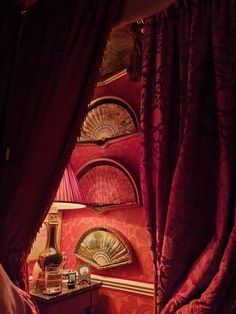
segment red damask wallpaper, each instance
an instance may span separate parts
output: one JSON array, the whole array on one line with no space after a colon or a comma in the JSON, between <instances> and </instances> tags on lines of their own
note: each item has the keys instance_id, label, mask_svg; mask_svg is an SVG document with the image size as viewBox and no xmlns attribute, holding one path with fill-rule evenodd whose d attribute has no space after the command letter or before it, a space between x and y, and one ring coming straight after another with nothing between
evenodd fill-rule
<instances>
[{"instance_id":1,"label":"red damask wallpaper","mask_svg":"<svg viewBox=\"0 0 236 314\"><path fill-rule=\"evenodd\" d=\"M69 210L63 212L62 220L61 241L61 251L65 252L68 258L68 268L77 268L79 260L73 255L73 251L81 234L91 228L101 225L107 225L121 232L128 240L133 248L134 264L119 267L108 270L99 271L92 268L92 273L100 275L149 283L153 283L153 267L149 235L146 229L147 218L144 207L137 207L130 208L122 208L100 214L95 213L91 209ZM105 146L100 147L92 144L82 145L77 145L72 155L71 164L76 173L81 166L95 158L111 158L123 164L133 175L139 186L140 135L132 135L108 142ZM126 292L103 288L101 292L101 300L98 313L105 314L153 314L153 298L151 297ZM114 96L122 98L132 106L138 116L139 113L140 89L139 83L130 82L126 76L114 81L114 82L96 89L94 98L105 96Z\"/></svg>"},{"instance_id":2,"label":"red damask wallpaper","mask_svg":"<svg viewBox=\"0 0 236 314\"><path fill-rule=\"evenodd\" d=\"M100 294L99 302L96 309L97 313L102 314L106 314L104 313L111 314L153 314L153 298L151 297L125 292L109 289L102 288Z\"/></svg>"},{"instance_id":3,"label":"red damask wallpaper","mask_svg":"<svg viewBox=\"0 0 236 314\"><path fill-rule=\"evenodd\" d=\"M78 262L77 258L73 256L73 251L81 234L91 228L101 225L107 225L121 232L128 240L133 248L134 258L135 262L132 264L106 270L100 271L92 269L93 274L99 274L105 276L127 279L151 283L153 282L153 271L152 258L150 248L149 236L145 227L146 216L143 208L130 208L128 209L123 209L105 213L103 214L97 214L88 209L72 210L63 213L62 233L61 244L61 250L65 252L68 258L68 267L73 268L77 267Z\"/></svg>"}]
</instances>

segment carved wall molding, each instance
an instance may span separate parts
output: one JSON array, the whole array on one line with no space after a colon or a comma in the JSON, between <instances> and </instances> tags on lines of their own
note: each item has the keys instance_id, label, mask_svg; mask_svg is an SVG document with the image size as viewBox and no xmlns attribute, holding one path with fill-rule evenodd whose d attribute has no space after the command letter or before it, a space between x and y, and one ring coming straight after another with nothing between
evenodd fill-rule
<instances>
[{"instance_id":1,"label":"carved wall molding","mask_svg":"<svg viewBox=\"0 0 236 314\"><path fill-rule=\"evenodd\" d=\"M91 277L93 282L101 282L102 280L102 287L110 289L112 289L129 292L141 295L144 295L152 297L154 296L154 284L135 281L131 280L116 278L98 275L92 274Z\"/></svg>"}]
</instances>

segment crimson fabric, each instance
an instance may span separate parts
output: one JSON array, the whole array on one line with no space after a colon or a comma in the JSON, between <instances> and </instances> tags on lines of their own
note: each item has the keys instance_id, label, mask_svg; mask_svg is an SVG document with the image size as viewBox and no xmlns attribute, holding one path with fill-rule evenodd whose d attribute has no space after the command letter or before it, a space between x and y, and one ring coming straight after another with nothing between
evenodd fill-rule
<instances>
[{"instance_id":1,"label":"crimson fabric","mask_svg":"<svg viewBox=\"0 0 236 314\"><path fill-rule=\"evenodd\" d=\"M236 240L235 201L235 166L236 80L236 2L232 0L200 0L196 1L179 1L164 11L146 20L144 34L141 122L142 142L141 176L144 205L149 214L149 230L152 234L154 255L158 278L156 293L157 311L162 314L208 313L231 314L236 313Z\"/></svg>"},{"instance_id":2,"label":"crimson fabric","mask_svg":"<svg viewBox=\"0 0 236 314\"><path fill-rule=\"evenodd\" d=\"M33 240L46 215L76 141L84 109L89 101L94 86L106 41L119 1L103 0L84 1L80 0L39 0L26 11L22 11L11 1L2 0L0 4L0 124L1 129L0 146L1 150L0 171L0 200L1 204L0 221L0 241L1 245L0 260L12 281L20 287L25 289L27 285L27 275L25 267L25 261Z\"/></svg>"},{"instance_id":3,"label":"crimson fabric","mask_svg":"<svg viewBox=\"0 0 236 314\"><path fill-rule=\"evenodd\" d=\"M11 314L15 313L20 314L36 314L38 313L36 308L33 303L29 298L26 292L17 287L12 284L0 263L0 313L5 314Z\"/></svg>"}]
</instances>

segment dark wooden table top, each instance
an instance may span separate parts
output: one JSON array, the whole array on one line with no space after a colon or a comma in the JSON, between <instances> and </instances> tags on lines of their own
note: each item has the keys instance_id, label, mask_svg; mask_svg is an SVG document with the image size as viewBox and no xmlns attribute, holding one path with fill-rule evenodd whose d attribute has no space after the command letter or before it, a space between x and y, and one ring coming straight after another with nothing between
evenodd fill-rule
<instances>
[{"instance_id":1,"label":"dark wooden table top","mask_svg":"<svg viewBox=\"0 0 236 314\"><path fill-rule=\"evenodd\" d=\"M96 283L98 282L94 283L91 283L87 286L79 286L79 285L72 289L68 289L67 287L62 287L62 292L59 294L53 295L49 295L45 294L41 291L35 290L37 289L32 289L30 290L30 294L36 301L40 301L42 303L51 304L68 298L77 295L89 292L91 292L101 287L102 283Z\"/></svg>"}]
</instances>

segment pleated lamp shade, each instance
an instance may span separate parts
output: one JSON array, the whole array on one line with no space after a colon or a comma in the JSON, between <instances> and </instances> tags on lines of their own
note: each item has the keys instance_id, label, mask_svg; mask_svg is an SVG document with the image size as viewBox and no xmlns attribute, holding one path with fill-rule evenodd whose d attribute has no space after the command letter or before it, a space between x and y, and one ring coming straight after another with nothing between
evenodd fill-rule
<instances>
[{"instance_id":1,"label":"pleated lamp shade","mask_svg":"<svg viewBox=\"0 0 236 314\"><path fill-rule=\"evenodd\" d=\"M71 166L68 164L65 170L61 181L52 205L56 207L60 210L75 209L83 208L86 207L83 203L84 199L78 183L77 179Z\"/></svg>"}]
</instances>

